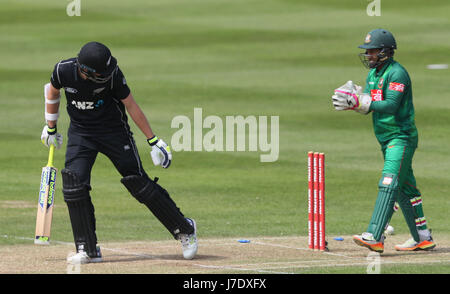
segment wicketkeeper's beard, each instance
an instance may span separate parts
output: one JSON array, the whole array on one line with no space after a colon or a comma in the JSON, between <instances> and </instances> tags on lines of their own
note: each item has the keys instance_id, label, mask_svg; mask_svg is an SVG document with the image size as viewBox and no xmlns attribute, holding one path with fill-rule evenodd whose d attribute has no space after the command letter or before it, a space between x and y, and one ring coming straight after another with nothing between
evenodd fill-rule
<instances>
[{"instance_id":1,"label":"wicketkeeper's beard","mask_svg":"<svg viewBox=\"0 0 450 294\"><path fill-rule=\"evenodd\" d=\"M359 57L364 66L371 69L376 68L384 64L388 59L394 55L394 49L384 48L381 51L374 56L374 55L367 54L367 50L365 53L361 53L360 52Z\"/></svg>"},{"instance_id":2,"label":"wicketkeeper's beard","mask_svg":"<svg viewBox=\"0 0 450 294\"><path fill-rule=\"evenodd\" d=\"M365 53L360 53L359 56L360 59L363 64L366 68L372 69L378 67L383 62L380 62L380 58L378 57L377 56L374 60L373 56Z\"/></svg>"}]
</instances>

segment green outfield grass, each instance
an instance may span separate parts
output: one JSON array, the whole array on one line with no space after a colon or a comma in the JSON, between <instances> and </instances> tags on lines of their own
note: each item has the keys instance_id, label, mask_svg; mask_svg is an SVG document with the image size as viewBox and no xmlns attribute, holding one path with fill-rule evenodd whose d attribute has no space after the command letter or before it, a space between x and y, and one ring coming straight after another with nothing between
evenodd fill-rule
<instances>
[{"instance_id":1,"label":"green outfield grass","mask_svg":"<svg viewBox=\"0 0 450 294\"><path fill-rule=\"evenodd\" d=\"M450 20L448 16L450 5L447 1L382 1L382 17L366 16L367 1L283 1L193 0L81 1L82 16L69 18L65 13L68 1L3 0L0 9L0 83L1 87L0 164L0 235L33 238L39 180L48 152L39 139L44 122L43 85L48 82L55 63L62 59L74 57L84 43L94 40L105 43L116 57L136 100L147 114L155 133L169 143L177 129L171 128L171 120L179 114L193 119L194 107L203 108L203 116L279 116L280 159L271 163L260 163L261 152L174 152L172 165L167 171L153 166L145 139L135 125L131 124L144 166L151 176L157 176L184 213L197 221L199 237L292 236L307 234L307 151L312 150L326 152L326 186L327 232L329 236L361 233L366 229L375 201L382 164L382 155L373 133L370 117L351 112L336 112L330 101L333 90L350 79L359 84L364 83L367 71L359 61L357 54L367 32L381 26L394 32L399 46L395 58L406 67L412 77L419 142L413 165L419 188L423 194L425 214L436 238L449 238L450 176L449 150L450 100L450 70L428 70L426 64L450 63ZM99 241L163 240L172 238L147 209L130 196L120 182L120 176L106 157L100 155L92 172L92 197L95 206ZM61 190L61 176L58 175L52 234L54 240L72 242L71 226ZM59 170L63 169L68 118L63 100L58 128L65 138L63 149L56 151L55 164ZM391 222L399 234L408 232L402 214L398 212ZM422 269L430 273L448 273L448 265L427 266ZM389 266L389 272L421 273L421 269ZM23 244L31 241L0 237L0 245ZM353 273L354 269L339 268L334 271Z\"/></svg>"}]
</instances>

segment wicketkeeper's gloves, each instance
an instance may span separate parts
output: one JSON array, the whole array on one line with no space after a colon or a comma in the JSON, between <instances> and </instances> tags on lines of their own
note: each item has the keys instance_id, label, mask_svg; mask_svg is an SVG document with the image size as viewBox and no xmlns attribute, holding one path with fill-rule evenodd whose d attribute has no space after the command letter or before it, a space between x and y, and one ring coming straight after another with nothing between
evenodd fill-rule
<instances>
[{"instance_id":1,"label":"wicketkeeper's gloves","mask_svg":"<svg viewBox=\"0 0 450 294\"><path fill-rule=\"evenodd\" d=\"M362 93L362 87L355 85L352 81L348 81L347 83L335 90L334 94L332 98L333 105L336 110L346 110L351 109L362 114L366 114L370 112L370 106L372 99L370 95L366 93Z\"/></svg>"}]
</instances>

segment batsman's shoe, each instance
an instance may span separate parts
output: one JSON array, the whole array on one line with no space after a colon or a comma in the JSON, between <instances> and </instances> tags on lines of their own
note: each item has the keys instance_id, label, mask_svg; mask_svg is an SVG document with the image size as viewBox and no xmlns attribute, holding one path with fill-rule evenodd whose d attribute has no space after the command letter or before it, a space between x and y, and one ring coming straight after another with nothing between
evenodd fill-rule
<instances>
[{"instance_id":1,"label":"batsman's shoe","mask_svg":"<svg viewBox=\"0 0 450 294\"><path fill-rule=\"evenodd\" d=\"M79 264L94 263L98 263L103 261L101 253L100 247L97 246L97 254L94 256L90 257L86 252L81 250L74 255L67 258L67 262L73 264Z\"/></svg>"},{"instance_id":2,"label":"batsman's shoe","mask_svg":"<svg viewBox=\"0 0 450 294\"><path fill-rule=\"evenodd\" d=\"M435 249L436 245L433 240L431 234L431 230L419 230L419 236L421 240L420 242L417 242L412 238L408 240L404 243L400 245L396 245L395 248L398 251L411 251L426 250L430 250Z\"/></svg>"},{"instance_id":3,"label":"batsman's shoe","mask_svg":"<svg viewBox=\"0 0 450 294\"><path fill-rule=\"evenodd\" d=\"M365 247L372 251L378 252L379 253L383 253L384 251L384 235L382 236L380 241L376 241L371 233L365 232L361 234L363 235L355 235L353 236L353 240L357 245Z\"/></svg>"},{"instance_id":4,"label":"batsman's shoe","mask_svg":"<svg viewBox=\"0 0 450 294\"><path fill-rule=\"evenodd\" d=\"M184 258L189 260L194 258L198 250L198 245L196 233L197 231L196 226L196 222L192 219L186 218L186 219L194 228L194 232L191 234L181 234L177 237L181 242L182 245L183 255Z\"/></svg>"}]
</instances>

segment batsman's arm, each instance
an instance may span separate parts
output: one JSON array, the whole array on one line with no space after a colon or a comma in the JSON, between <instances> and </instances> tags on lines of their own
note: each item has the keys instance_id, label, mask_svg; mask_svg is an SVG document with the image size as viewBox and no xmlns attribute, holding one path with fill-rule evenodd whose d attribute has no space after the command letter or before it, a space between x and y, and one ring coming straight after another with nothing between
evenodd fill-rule
<instances>
[{"instance_id":1,"label":"batsman's arm","mask_svg":"<svg viewBox=\"0 0 450 294\"><path fill-rule=\"evenodd\" d=\"M149 123L145 115L139 106L134 99L131 93L126 97L126 98L121 100L122 102L125 106L127 111L130 115L133 120L138 127L146 137L148 139L149 139L155 136Z\"/></svg>"},{"instance_id":2,"label":"batsman's arm","mask_svg":"<svg viewBox=\"0 0 450 294\"><path fill-rule=\"evenodd\" d=\"M172 160L172 156L170 148L164 141L155 136L147 119L145 115L134 99L131 93L122 101L125 106L127 111L130 115L133 120L139 128L147 138L147 143L151 146L152 150L150 154L155 165L160 165L164 168L168 168L170 165Z\"/></svg>"},{"instance_id":3,"label":"batsman's arm","mask_svg":"<svg viewBox=\"0 0 450 294\"><path fill-rule=\"evenodd\" d=\"M57 120L59 116L60 94L60 90L55 88L51 83L47 83L44 88L45 102L45 119L49 128L54 128L56 125Z\"/></svg>"}]
</instances>

